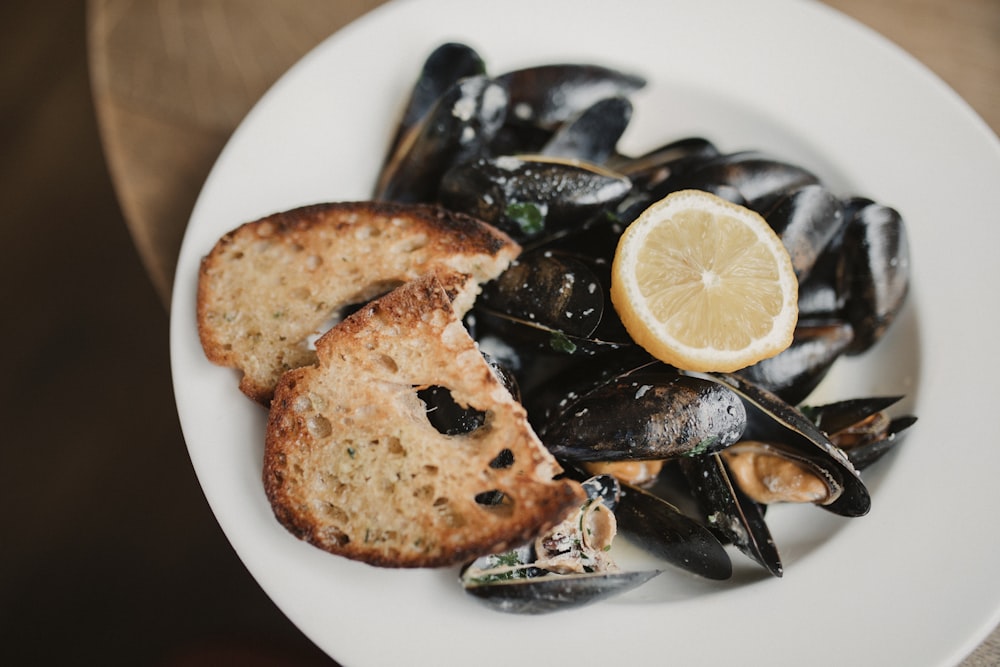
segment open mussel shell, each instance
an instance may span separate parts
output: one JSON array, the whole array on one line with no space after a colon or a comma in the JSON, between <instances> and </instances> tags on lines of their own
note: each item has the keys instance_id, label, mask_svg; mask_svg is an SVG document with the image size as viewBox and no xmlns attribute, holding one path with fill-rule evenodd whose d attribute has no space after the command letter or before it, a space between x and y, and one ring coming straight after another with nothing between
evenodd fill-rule
<instances>
[{"instance_id":1,"label":"open mussel shell","mask_svg":"<svg viewBox=\"0 0 1000 667\"><path fill-rule=\"evenodd\" d=\"M445 91L421 120L403 135L381 171L373 196L377 200L408 202L431 202L436 200L442 176L454 165L470 160L483 152L503 123L508 102L506 90L485 75L462 78Z\"/></svg>"},{"instance_id":2,"label":"open mussel shell","mask_svg":"<svg viewBox=\"0 0 1000 667\"><path fill-rule=\"evenodd\" d=\"M569 120L601 99L615 97L627 97L645 86L646 80L638 75L599 65L566 63L535 66L511 71L498 76L496 80L507 88L511 102L508 122L552 129Z\"/></svg>"},{"instance_id":3,"label":"open mussel shell","mask_svg":"<svg viewBox=\"0 0 1000 667\"><path fill-rule=\"evenodd\" d=\"M631 184L627 177L588 162L535 155L483 157L457 165L445 174L440 185L439 200L447 208L466 213L498 227L520 243L585 224L592 218L618 204L630 190Z\"/></svg>"},{"instance_id":4,"label":"open mussel shell","mask_svg":"<svg viewBox=\"0 0 1000 667\"><path fill-rule=\"evenodd\" d=\"M721 456L714 454L709 456L683 459L678 461L678 465L686 478L705 524L726 542L733 544L737 549L761 565L775 577L782 577L783 567L777 548L765 519L764 507L747 496L733 480Z\"/></svg>"},{"instance_id":5,"label":"open mussel shell","mask_svg":"<svg viewBox=\"0 0 1000 667\"><path fill-rule=\"evenodd\" d=\"M883 205L874 203L863 207L848 221L844 234L844 275L847 283L846 292L845 315L855 329L855 340L847 353L861 354L877 342L894 321L904 304L908 293L910 264L907 234L904 222L898 211Z\"/></svg>"},{"instance_id":6,"label":"open mussel shell","mask_svg":"<svg viewBox=\"0 0 1000 667\"><path fill-rule=\"evenodd\" d=\"M744 439L765 442L791 459L801 461L822 477L830 490L829 499L820 507L840 515L853 517L866 515L871 507L870 494L859 473L842 450L834 445L827 436L803 413L774 394L735 374L709 374L702 376L724 384L740 396L747 406L748 418Z\"/></svg>"},{"instance_id":7,"label":"open mussel shell","mask_svg":"<svg viewBox=\"0 0 1000 667\"><path fill-rule=\"evenodd\" d=\"M886 410L901 400L903 396L886 396L843 400L818 406L805 406L802 411L838 446L845 451L852 464L859 470L864 470L890 451L900 442L902 434L918 420L912 415L890 417Z\"/></svg>"},{"instance_id":8,"label":"open mussel shell","mask_svg":"<svg viewBox=\"0 0 1000 667\"><path fill-rule=\"evenodd\" d=\"M732 561L719 539L703 525L663 498L640 488L623 484L623 490L616 513L619 533L636 546L677 568L708 579L723 580L732 577Z\"/></svg>"},{"instance_id":9,"label":"open mussel shell","mask_svg":"<svg viewBox=\"0 0 1000 667\"><path fill-rule=\"evenodd\" d=\"M793 340L789 347L778 354L739 371L738 375L774 393L787 402L794 405L804 400L819 384L834 364L846 351L853 339L853 329L849 323L839 320L804 320L800 319L793 334Z\"/></svg>"},{"instance_id":10,"label":"open mussel shell","mask_svg":"<svg viewBox=\"0 0 1000 667\"><path fill-rule=\"evenodd\" d=\"M423 119L439 99L462 78L486 74L486 67L483 58L471 47L465 44L456 42L449 42L436 47L426 59L401 115L397 129L390 144L386 161L394 154L402 137Z\"/></svg>"},{"instance_id":11,"label":"open mussel shell","mask_svg":"<svg viewBox=\"0 0 1000 667\"><path fill-rule=\"evenodd\" d=\"M652 365L620 375L565 403L562 409L539 428L539 434L547 448L558 458L570 461L608 461L664 459L705 454L719 451L737 441L745 430L747 415L743 403L736 394L718 383L681 374L666 365Z\"/></svg>"},{"instance_id":12,"label":"open mussel shell","mask_svg":"<svg viewBox=\"0 0 1000 667\"><path fill-rule=\"evenodd\" d=\"M533 573L533 575L514 573L510 579L479 580L462 576L462 584L465 591L496 611L519 614L544 614L582 606L622 594L638 587L659 574L660 570L641 570L639 571L587 573L574 574Z\"/></svg>"}]
</instances>

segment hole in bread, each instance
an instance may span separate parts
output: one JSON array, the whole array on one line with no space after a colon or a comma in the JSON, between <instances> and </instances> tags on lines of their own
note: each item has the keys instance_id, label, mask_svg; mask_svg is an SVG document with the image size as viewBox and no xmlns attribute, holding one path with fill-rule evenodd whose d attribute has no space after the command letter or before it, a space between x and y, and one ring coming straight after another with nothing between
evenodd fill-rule
<instances>
[{"instance_id":1,"label":"hole in bread","mask_svg":"<svg viewBox=\"0 0 1000 667\"><path fill-rule=\"evenodd\" d=\"M322 528L317 531L317 542L324 544L332 544L340 546L346 546L350 541L350 537L342 530L335 526L328 526Z\"/></svg>"},{"instance_id":2,"label":"hole in bread","mask_svg":"<svg viewBox=\"0 0 1000 667\"><path fill-rule=\"evenodd\" d=\"M385 367L390 373L394 373L398 372L398 365L393 357L385 354L381 354L378 358L379 363Z\"/></svg>"},{"instance_id":3,"label":"hole in bread","mask_svg":"<svg viewBox=\"0 0 1000 667\"><path fill-rule=\"evenodd\" d=\"M455 401L450 390L444 387L436 386L430 386L417 389L417 395L424 404L427 418L431 425L439 432L445 435L460 435L470 433L484 426L486 422L486 413L471 407L463 407Z\"/></svg>"},{"instance_id":4,"label":"hole in bread","mask_svg":"<svg viewBox=\"0 0 1000 667\"><path fill-rule=\"evenodd\" d=\"M514 453L509 449L505 448L489 464L490 468L497 469L501 469L511 467L514 462Z\"/></svg>"},{"instance_id":5,"label":"hole in bread","mask_svg":"<svg viewBox=\"0 0 1000 667\"><path fill-rule=\"evenodd\" d=\"M350 517L346 511L332 503L327 502L323 504L323 510L329 519L341 525L347 525L350 521Z\"/></svg>"},{"instance_id":6,"label":"hole in bread","mask_svg":"<svg viewBox=\"0 0 1000 667\"><path fill-rule=\"evenodd\" d=\"M349 316L361 310L373 301L390 292L401 283L388 282L367 285L366 293L374 295L367 299L365 294L354 295L360 299L346 304L335 305L330 311L327 317L314 333L309 335L306 339L307 348L314 351L316 341L324 334ZM317 312L330 308L325 302L321 302L316 305Z\"/></svg>"},{"instance_id":7,"label":"hole in bread","mask_svg":"<svg viewBox=\"0 0 1000 667\"><path fill-rule=\"evenodd\" d=\"M507 500L507 496L500 490L496 489L479 493L475 495L475 500L477 504L489 506L499 505Z\"/></svg>"},{"instance_id":8,"label":"hole in bread","mask_svg":"<svg viewBox=\"0 0 1000 667\"><path fill-rule=\"evenodd\" d=\"M332 433L332 426L329 420L321 414L314 414L307 419L307 428L311 436L316 439L321 439L329 437Z\"/></svg>"},{"instance_id":9,"label":"hole in bread","mask_svg":"<svg viewBox=\"0 0 1000 667\"><path fill-rule=\"evenodd\" d=\"M437 511L446 525L452 528L460 528L466 525L468 519L453 507L448 497L437 497L432 504L433 508Z\"/></svg>"},{"instance_id":10,"label":"hole in bread","mask_svg":"<svg viewBox=\"0 0 1000 667\"><path fill-rule=\"evenodd\" d=\"M406 450L402 445L400 438L392 436L386 439L386 446L390 454L401 456L406 454Z\"/></svg>"}]
</instances>

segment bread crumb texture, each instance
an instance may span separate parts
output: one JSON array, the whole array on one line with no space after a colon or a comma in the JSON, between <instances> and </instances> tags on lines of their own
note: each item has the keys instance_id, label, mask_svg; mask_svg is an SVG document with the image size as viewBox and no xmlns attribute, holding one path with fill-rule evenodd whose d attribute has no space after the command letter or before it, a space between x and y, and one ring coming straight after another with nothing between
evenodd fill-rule
<instances>
[{"instance_id":1,"label":"bread crumb texture","mask_svg":"<svg viewBox=\"0 0 1000 667\"><path fill-rule=\"evenodd\" d=\"M552 479L562 470L531 429L524 410L492 372L460 320L478 289L476 277L442 270L410 281L344 319L316 342L317 363L288 372L279 380L269 414L265 445L264 486L277 518L293 534L327 551L383 567L444 567L522 544L559 521L586 498L577 482ZM486 415L481 426L467 433L448 435L432 426L418 391L427 387L446 387L456 403Z\"/></svg>"}]
</instances>

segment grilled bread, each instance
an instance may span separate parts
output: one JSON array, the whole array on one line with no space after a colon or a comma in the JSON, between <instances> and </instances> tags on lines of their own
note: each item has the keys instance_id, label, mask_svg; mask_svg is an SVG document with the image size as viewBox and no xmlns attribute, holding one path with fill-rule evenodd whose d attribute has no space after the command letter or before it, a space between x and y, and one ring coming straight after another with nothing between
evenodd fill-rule
<instances>
[{"instance_id":1,"label":"grilled bread","mask_svg":"<svg viewBox=\"0 0 1000 667\"><path fill-rule=\"evenodd\" d=\"M482 283L501 273L521 250L510 238L494 228L473 218L428 205L404 205L381 202L349 202L308 206L276 214L243 225L223 236L201 263L197 299L197 316L200 340L210 362L242 371L240 391L267 406L279 377L284 371L316 362L311 342L334 323L344 308L363 303L436 268L447 268L471 275Z\"/></svg>"},{"instance_id":2,"label":"grilled bread","mask_svg":"<svg viewBox=\"0 0 1000 667\"><path fill-rule=\"evenodd\" d=\"M478 293L476 278L452 272L435 272L410 282L373 301L338 324L317 341L318 363L283 374L270 407L265 444L263 483L276 517L291 533L329 552L384 567L427 567L451 565L525 543L579 506L585 496L578 482L552 479L562 470L528 425L525 411L494 374L460 320ZM432 425L417 390L428 387L447 387L456 403L486 413L483 426L461 435L446 435Z\"/></svg>"}]
</instances>

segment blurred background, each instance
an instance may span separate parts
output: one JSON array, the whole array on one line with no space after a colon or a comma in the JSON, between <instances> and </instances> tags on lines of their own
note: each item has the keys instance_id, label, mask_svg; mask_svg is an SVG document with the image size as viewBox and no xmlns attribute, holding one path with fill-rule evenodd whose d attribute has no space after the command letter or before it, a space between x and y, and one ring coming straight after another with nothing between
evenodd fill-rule
<instances>
[{"instance_id":1,"label":"blurred background","mask_svg":"<svg viewBox=\"0 0 1000 667\"><path fill-rule=\"evenodd\" d=\"M87 58L86 2L6 0L0 4L0 212L0 352L5 380L0 387L3 433L0 503L6 510L0 549L0 665L118 664L181 667L208 665L333 665L285 619L244 569L213 518L191 468L174 407L169 367L167 309L139 259L110 180L97 128ZM931 24L877 26L906 48L921 47L925 63L954 85L967 73L999 70L1000 62L1000 12L987 8L998 0L912 0L911 5L939 7L943 24L963 16L976 30L958 52L940 50ZM997 84L983 87L981 77L956 88L995 129L1000 126ZM859 16L900 0L833 0L829 3ZM358 12L371 3L336 0ZM987 12L988 22L967 19L976 11Z\"/></svg>"},{"instance_id":2,"label":"blurred background","mask_svg":"<svg viewBox=\"0 0 1000 667\"><path fill-rule=\"evenodd\" d=\"M0 169L0 351L4 380L0 386L3 424L0 505L6 513L0 544L0 665L114 665L329 664L272 604L240 563L212 516L192 470L176 416L169 372L167 312L143 269L118 206L101 150L88 77L84 2L6 0L0 4Z\"/></svg>"}]
</instances>

